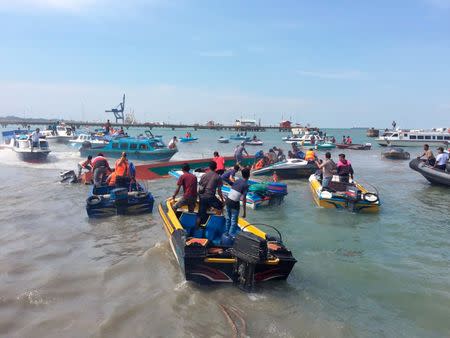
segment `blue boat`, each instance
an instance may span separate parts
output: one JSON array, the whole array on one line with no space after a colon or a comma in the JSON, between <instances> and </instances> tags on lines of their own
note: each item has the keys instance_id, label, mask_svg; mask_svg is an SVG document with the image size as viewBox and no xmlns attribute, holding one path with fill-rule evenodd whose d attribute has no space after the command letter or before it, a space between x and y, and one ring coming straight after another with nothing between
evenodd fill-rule
<instances>
[{"instance_id":1,"label":"blue boat","mask_svg":"<svg viewBox=\"0 0 450 338\"><path fill-rule=\"evenodd\" d=\"M259 209L260 207L272 205L280 205L284 198L287 194L287 186L285 183L267 182L261 182L249 180L250 189L246 196L247 197L246 202L247 207L254 209ZM177 179L182 175L182 170L171 170L168 174ZM222 187L222 191L225 197L228 195L231 189L230 185L224 184ZM201 176L205 173L203 169L199 168L192 173L200 180Z\"/></svg>"},{"instance_id":2,"label":"blue boat","mask_svg":"<svg viewBox=\"0 0 450 338\"><path fill-rule=\"evenodd\" d=\"M153 213L154 198L150 192L149 192L137 182L130 185L130 189L124 188L119 188L107 186L96 187L93 185L90 191L88 199L86 201L86 209L87 213L90 218L96 218L107 217L117 215L133 215L145 213Z\"/></svg>"},{"instance_id":3,"label":"blue boat","mask_svg":"<svg viewBox=\"0 0 450 338\"><path fill-rule=\"evenodd\" d=\"M170 149L159 139L155 138L141 137L137 138L131 137L123 137L119 138L113 138L103 147L92 147L89 143L83 145L80 149L80 153L83 158L89 155L96 156L100 151L107 157L120 158L122 152L126 152L128 159L137 160L160 161L168 161L177 152L177 148Z\"/></svg>"},{"instance_id":4,"label":"blue boat","mask_svg":"<svg viewBox=\"0 0 450 338\"><path fill-rule=\"evenodd\" d=\"M194 142L198 140L198 138L194 137L181 137L179 138L180 142L184 143L193 142Z\"/></svg>"},{"instance_id":5,"label":"blue boat","mask_svg":"<svg viewBox=\"0 0 450 338\"><path fill-rule=\"evenodd\" d=\"M12 148L14 144L15 143L11 142L12 140L17 139L22 135L27 135L31 132L29 130L25 130L17 129L19 130L4 131L2 132L3 144L2 143L1 147L8 147Z\"/></svg>"},{"instance_id":6,"label":"blue boat","mask_svg":"<svg viewBox=\"0 0 450 338\"><path fill-rule=\"evenodd\" d=\"M238 134L236 135L231 135L229 138L232 140L236 140L249 141L250 139L250 137L248 136Z\"/></svg>"}]
</instances>

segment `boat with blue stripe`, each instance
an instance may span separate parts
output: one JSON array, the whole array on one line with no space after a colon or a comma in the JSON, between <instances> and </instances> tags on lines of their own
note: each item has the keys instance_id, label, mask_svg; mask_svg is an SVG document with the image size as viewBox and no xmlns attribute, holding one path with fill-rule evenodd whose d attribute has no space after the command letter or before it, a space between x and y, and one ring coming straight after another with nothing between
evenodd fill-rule
<instances>
[{"instance_id":1,"label":"boat with blue stripe","mask_svg":"<svg viewBox=\"0 0 450 338\"><path fill-rule=\"evenodd\" d=\"M246 202L247 208L256 209L266 206L273 205L280 205L287 194L287 186L285 183L267 182L261 182L249 180L248 182L250 186L249 191L246 196L247 197ZM171 170L168 174L177 179L182 175L182 170ZM193 174L197 177L198 181L206 171L202 168L194 170ZM228 195L231 189L230 185L224 184L222 187L222 191L225 197Z\"/></svg>"}]
</instances>

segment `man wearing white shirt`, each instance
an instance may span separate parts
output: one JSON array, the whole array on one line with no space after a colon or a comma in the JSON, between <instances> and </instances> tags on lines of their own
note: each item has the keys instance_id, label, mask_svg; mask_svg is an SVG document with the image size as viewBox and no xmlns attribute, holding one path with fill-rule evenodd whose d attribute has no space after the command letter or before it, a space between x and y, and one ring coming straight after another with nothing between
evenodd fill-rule
<instances>
[{"instance_id":1,"label":"man wearing white shirt","mask_svg":"<svg viewBox=\"0 0 450 338\"><path fill-rule=\"evenodd\" d=\"M438 154L436 157L436 161L434 165L435 168L440 169L445 171L446 167L446 164L449 159L449 154L444 152L444 151L443 147L439 147L438 150Z\"/></svg>"},{"instance_id":2,"label":"man wearing white shirt","mask_svg":"<svg viewBox=\"0 0 450 338\"><path fill-rule=\"evenodd\" d=\"M40 130L41 129L37 128L36 129L31 135L31 149L33 150L34 147L39 148L39 140L42 135L41 136Z\"/></svg>"}]
</instances>

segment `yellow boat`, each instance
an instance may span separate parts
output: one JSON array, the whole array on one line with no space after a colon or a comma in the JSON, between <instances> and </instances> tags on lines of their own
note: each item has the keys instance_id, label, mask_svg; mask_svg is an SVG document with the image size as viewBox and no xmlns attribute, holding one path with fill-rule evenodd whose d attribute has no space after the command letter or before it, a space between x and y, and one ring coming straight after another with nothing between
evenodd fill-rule
<instances>
[{"instance_id":1,"label":"yellow boat","mask_svg":"<svg viewBox=\"0 0 450 338\"><path fill-rule=\"evenodd\" d=\"M323 189L318 176L314 174L309 177L310 187L314 201L319 207L339 209L347 209L353 212L378 212L381 204L378 196L376 193L370 192L360 184L354 181L349 183L339 182L339 176L334 176L327 189Z\"/></svg>"},{"instance_id":2,"label":"yellow boat","mask_svg":"<svg viewBox=\"0 0 450 338\"><path fill-rule=\"evenodd\" d=\"M158 209L163 221L163 227L168 237L170 245L184 275L187 280L203 284L221 282L236 283L245 290L249 290L257 283L272 280L285 280L289 275L296 261L291 252L284 246L280 233L273 227L278 232L276 237L269 235L240 217L238 223L239 228L234 239L226 233L224 216L216 213L210 212L205 226L196 227L197 213L190 213L184 208L173 210L174 199L169 199L159 205Z\"/></svg>"}]
</instances>

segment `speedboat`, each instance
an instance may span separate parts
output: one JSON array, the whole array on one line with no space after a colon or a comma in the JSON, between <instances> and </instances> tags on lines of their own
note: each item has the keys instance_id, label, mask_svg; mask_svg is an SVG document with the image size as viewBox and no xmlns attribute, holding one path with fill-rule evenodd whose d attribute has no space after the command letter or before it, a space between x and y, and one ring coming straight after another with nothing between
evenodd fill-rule
<instances>
[{"instance_id":1,"label":"speedboat","mask_svg":"<svg viewBox=\"0 0 450 338\"><path fill-rule=\"evenodd\" d=\"M289 144L296 143L306 147L310 146L314 146L321 143L324 143L324 140L318 131L310 131L306 130L302 135L297 134L287 138L283 138L284 141Z\"/></svg>"},{"instance_id":2,"label":"speedboat","mask_svg":"<svg viewBox=\"0 0 450 338\"><path fill-rule=\"evenodd\" d=\"M370 192L360 184L354 181L347 183L339 182L339 176L334 176L328 187L322 189L322 186L318 176L314 174L309 177L310 187L315 203L320 207L338 209L346 209L355 212L379 212L380 201L377 193Z\"/></svg>"},{"instance_id":3,"label":"speedboat","mask_svg":"<svg viewBox=\"0 0 450 338\"><path fill-rule=\"evenodd\" d=\"M49 148L48 143L45 139L39 139L39 147L31 147L30 141L26 135L21 135L18 139L14 140L14 144L12 149L22 161L31 162L41 162L46 161L49 154L51 152Z\"/></svg>"},{"instance_id":4,"label":"speedboat","mask_svg":"<svg viewBox=\"0 0 450 338\"><path fill-rule=\"evenodd\" d=\"M446 169L445 171L432 167L428 165L424 162L419 159L413 159L409 164L410 168L418 172L427 179L430 183L450 187L450 163L447 161Z\"/></svg>"},{"instance_id":5,"label":"speedboat","mask_svg":"<svg viewBox=\"0 0 450 338\"><path fill-rule=\"evenodd\" d=\"M252 180L248 180L249 190L246 196L246 205L252 209L258 209L263 206L280 205L287 194L287 186L285 183L267 182L260 182ZM199 168L191 172L195 175L199 181L206 171L204 168ZM171 170L168 174L177 179L182 175L182 170ZM222 193L226 196L230 193L231 187L227 184L222 185Z\"/></svg>"},{"instance_id":6,"label":"speedboat","mask_svg":"<svg viewBox=\"0 0 450 338\"><path fill-rule=\"evenodd\" d=\"M316 164L314 162L310 162L300 159L287 159L287 160L275 163L271 165L252 171L253 176L259 176L266 175L266 176L273 175L275 171L279 178L289 179L304 178L308 177L318 169Z\"/></svg>"},{"instance_id":7,"label":"speedboat","mask_svg":"<svg viewBox=\"0 0 450 338\"><path fill-rule=\"evenodd\" d=\"M125 188L119 188L107 186L103 186L97 187L93 184L86 202L86 210L89 217L94 218L106 217L116 215L133 215L145 213L152 213L154 203L154 199L151 193L138 183L131 183L129 189Z\"/></svg>"},{"instance_id":8,"label":"speedboat","mask_svg":"<svg viewBox=\"0 0 450 338\"><path fill-rule=\"evenodd\" d=\"M230 138L232 140L238 140L245 141L250 140L250 137L249 136L237 134L238 135L231 135Z\"/></svg>"},{"instance_id":9,"label":"speedboat","mask_svg":"<svg viewBox=\"0 0 450 338\"><path fill-rule=\"evenodd\" d=\"M162 161L167 161L177 152L177 148L169 149L160 139L152 138L142 138L125 137L121 138L114 138L107 144L103 147L99 148L92 148L91 143L83 144L80 149L80 153L83 158L89 155L95 156L100 152L108 157L119 158L122 152L127 152L127 158L137 160Z\"/></svg>"},{"instance_id":10,"label":"speedboat","mask_svg":"<svg viewBox=\"0 0 450 338\"><path fill-rule=\"evenodd\" d=\"M404 150L404 149L397 147L389 147L385 150L387 151L382 152L382 156L388 159L401 160L406 160L410 159L410 153L405 151Z\"/></svg>"},{"instance_id":11,"label":"speedboat","mask_svg":"<svg viewBox=\"0 0 450 338\"><path fill-rule=\"evenodd\" d=\"M183 143L194 142L198 140L198 138L196 137L181 137L180 136L179 141Z\"/></svg>"},{"instance_id":12,"label":"speedboat","mask_svg":"<svg viewBox=\"0 0 450 338\"><path fill-rule=\"evenodd\" d=\"M192 281L200 284L223 283L234 283L246 291L251 291L256 284L271 280L286 280L297 261L283 243L281 234L276 228L268 226L276 231L277 235L273 236L259 229L242 218L238 218L238 230L235 237L226 234L225 221L224 216L210 211L206 225L196 226L197 213L188 213L186 207L181 208L177 210L173 209L173 200L169 199L159 205L158 209L163 221L163 227L169 240L170 246L183 274L187 281Z\"/></svg>"},{"instance_id":13,"label":"speedboat","mask_svg":"<svg viewBox=\"0 0 450 338\"><path fill-rule=\"evenodd\" d=\"M370 150L372 145L371 143L359 144L352 144L354 143L348 144L343 143L339 144L336 144L336 147L340 149L360 150Z\"/></svg>"},{"instance_id":14,"label":"speedboat","mask_svg":"<svg viewBox=\"0 0 450 338\"><path fill-rule=\"evenodd\" d=\"M247 140L249 141L244 141L245 145L256 146L261 146L263 145L263 141L259 140Z\"/></svg>"},{"instance_id":15,"label":"speedboat","mask_svg":"<svg viewBox=\"0 0 450 338\"><path fill-rule=\"evenodd\" d=\"M337 146L335 144L328 142L324 142L322 143L318 143L311 147L315 148L317 150L326 150L333 149Z\"/></svg>"},{"instance_id":16,"label":"speedboat","mask_svg":"<svg viewBox=\"0 0 450 338\"><path fill-rule=\"evenodd\" d=\"M230 139L225 137L220 137L218 140L219 143L229 143L230 141Z\"/></svg>"},{"instance_id":17,"label":"speedboat","mask_svg":"<svg viewBox=\"0 0 450 338\"><path fill-rule=\"evenodd\" d=\"M41 132L46 138L49 142L63 143L67 144L68 143L75 138L75 134L71 127L67 126L63 123L57 125L55 129L48 128L48 129Z\"/></svg>"},{"instance_id":18,"label":"speedboat","mask_svg":"<svg viewBox=\"0 0 450 338\"><path fill-rule=\"evenodd\" d=\"M77 138L74 140L70 141L70 144L74 147L80 147L87 142L91 144L91 148L99 148L103 147L110 142L106 140L101 137L97 137L90 134L79 134Z\"/></svg>"}]
</instances>

